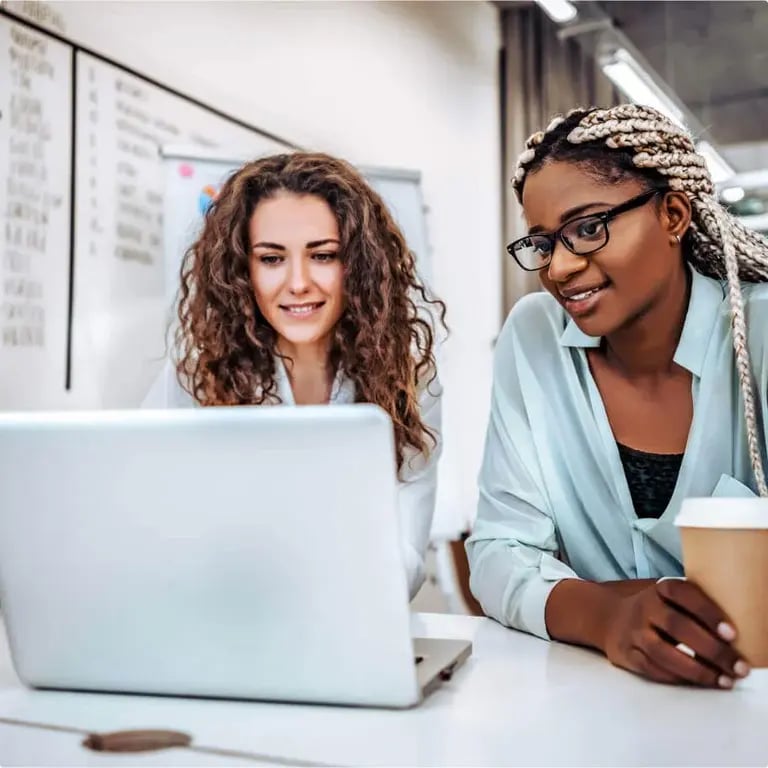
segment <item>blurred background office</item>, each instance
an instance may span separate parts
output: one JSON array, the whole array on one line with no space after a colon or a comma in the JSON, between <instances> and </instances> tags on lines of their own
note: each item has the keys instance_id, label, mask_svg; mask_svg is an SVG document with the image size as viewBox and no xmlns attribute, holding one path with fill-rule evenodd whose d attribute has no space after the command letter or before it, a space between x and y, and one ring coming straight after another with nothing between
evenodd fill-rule
<instances>
[{"instance_id":1,"label":"blurred background office","mask_svg":"<svg viewBox=\"0 0 768 768\"><path fill-rule=\"evenodd\" d=\"M1 281L0 410L136 407L160 364L176 259L166 228L180 209L180 198L169 198L169 178L197 180L195 160L224 162L299 146L337 154L366 169L383 190L391 190L394 213L413 235L421 271L448 305L451 335L440 351L445 439L433 540L432 578L416 599L418 608L466 611L461 545L454 544L471 525L489 401L494 340L509 309L522 294L538 288L535 276L518 271L502 247L525 226L507 181L524 140L554 113L579 105L608 105L631 99L657 107L691 130L709 161L722 200L754 227L768 232L768 2L761 0L702 2L485 2L20 2L0 2L0 270ZM194 199L205 198L207 186L196 186ZM188 158L180 145L196 148Z\"/></svg>"}]
</instances>

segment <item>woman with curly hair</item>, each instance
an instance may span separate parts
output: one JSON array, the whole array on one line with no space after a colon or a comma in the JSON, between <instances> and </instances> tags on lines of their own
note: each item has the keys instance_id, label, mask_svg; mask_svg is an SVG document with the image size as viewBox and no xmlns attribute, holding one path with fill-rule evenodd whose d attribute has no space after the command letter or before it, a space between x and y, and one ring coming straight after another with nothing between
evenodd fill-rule
<instances>
[{"instance_id":1,"label":"woman with curly hair","mask_svg":"<svg viewBox=\"0 0 768 768\"><path fill-rule=\"evenodd\" d=\"M399 507L410 598L424 582L424 559L434 508L440 440L441 392L435 365L435 314L444 322L445 306L429 295L417 276L414 257L382 200L351 165L326 154L298 153L275 155L246 164L228 179L207 213L202 232L186 254L182 267L173 365L168 365L143 403L153 407L370 403L380 406L392 419L400 486Z\"/></svg>"},{"instance_id":2,"label":"woman with curly hair","mask_svg":"<svg viewBox=\"0 0 768 768\"><path fill-rule=\"evenodd\" d=\"M538 272L545 291L524 297L511 311L497 344L491 414L480 485L477 523L468 544L472 590L488 614L510 627L600 650L615 664L656 681L729 689L751 669L733 644L737 632L722 609L693 583L673 578L683 574L680 538L673 522L685 497L768 495L764 470L768 395L768 241L733 218L715 199L707 166L688 133L652 108L628 104L607 109L574 110L530 137L512 182L527 221L529 233L509 244L508 251L522 269Z\"/></svg>"}]
</instances>

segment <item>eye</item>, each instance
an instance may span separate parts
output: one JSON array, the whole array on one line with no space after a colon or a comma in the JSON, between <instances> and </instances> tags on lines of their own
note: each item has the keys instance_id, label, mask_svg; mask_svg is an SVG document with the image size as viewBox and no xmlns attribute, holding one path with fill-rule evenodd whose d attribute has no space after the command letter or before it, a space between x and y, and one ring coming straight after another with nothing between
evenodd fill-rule
<instances>
[{"instance_id":1,"label":"eye","mask_svg":"<svg viewBox=\"0 0 768 768\"><path fill-rule=\"evenodd\" d=\"M603 226L604 226L602 220L598 218L580 220L577 224L575 233L576 237L584 239L594 239L602 236Z\"/></svg>"},{"instance_id":2,"label":"eye","mask_svg":"<svg viewBox=\"0 0 768 768\"><path fill-rule=\"evenodd\" d=\"M328 262L334 260L337 256L337 252L332 251L328 252L316 252L312 254L312 258L317 261L321 262Z\"/></svg>"},{"instance_id":3,"label":"eye","mask_svg":"<svg viewBox=\"0 0 768 768\"><path fill-rule=\"evenodd\" d=\"M552 249L552 244L549 238L531 238L529 247L531 247L536 255L543 256L549 256Z\"/></svg>"},{"instance_id":4,"label":"eye","mask_svg":"<svg viewBox=\"0 0 768 768\"><path fill-rule=\"evenodd\" d=\"M282 262L284 258L280 255L272 254L263 254L258 257L260 262L268 266L273 266L278 264Z\"/></svg>"}]
</instances>

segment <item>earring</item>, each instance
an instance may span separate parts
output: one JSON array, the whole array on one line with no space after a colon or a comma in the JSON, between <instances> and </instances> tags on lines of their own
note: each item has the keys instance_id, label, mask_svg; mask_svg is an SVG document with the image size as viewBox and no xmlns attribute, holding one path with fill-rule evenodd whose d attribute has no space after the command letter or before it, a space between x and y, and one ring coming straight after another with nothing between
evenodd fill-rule
<instances>
[{"instance_id":1,"label":"earring","mask_svg":"<svg viewBox=\"0 0 768 768\"><path fill-rule=\"evenodd\" d=\"M679 245L681 242L681 238L679 234L675 234L674 237L674 238Z\"/></svg>"}]
</instances>

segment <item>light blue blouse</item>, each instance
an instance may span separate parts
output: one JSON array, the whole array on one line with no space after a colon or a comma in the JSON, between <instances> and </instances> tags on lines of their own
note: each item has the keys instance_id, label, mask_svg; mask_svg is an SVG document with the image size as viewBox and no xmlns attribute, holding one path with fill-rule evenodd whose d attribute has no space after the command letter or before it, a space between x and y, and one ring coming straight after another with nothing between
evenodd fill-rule
<instances>
[{"instance_id":1,"label":"light blue blouse","mask_svg":"<svg viewBox=\"0 0 768 768\"><path fill-rule=\"evenodd\" d=\"M729 305L724 284L693 272L690 302L674 360L692 373L694 415L674 495L660 519L637 518L618 451L601 398L587 363L586 349L599 346L600 339L584 335L551 295L544 293L531 294L518 302L508 317L497 344L490 420L479 484L479 504L476 525L466 545L471 569L471 589L488 615L506 625L547 638L544 603L559 579L577 577L597 581L682 575L681 552L674 520L684 497L752 495L755 490L747 449L745 427L730 333ZM761 412L768 418L768 285L744 285L750 352ZM765 455L766 423L761 426L761 447Z\"/></svg>"}]
</instances>

